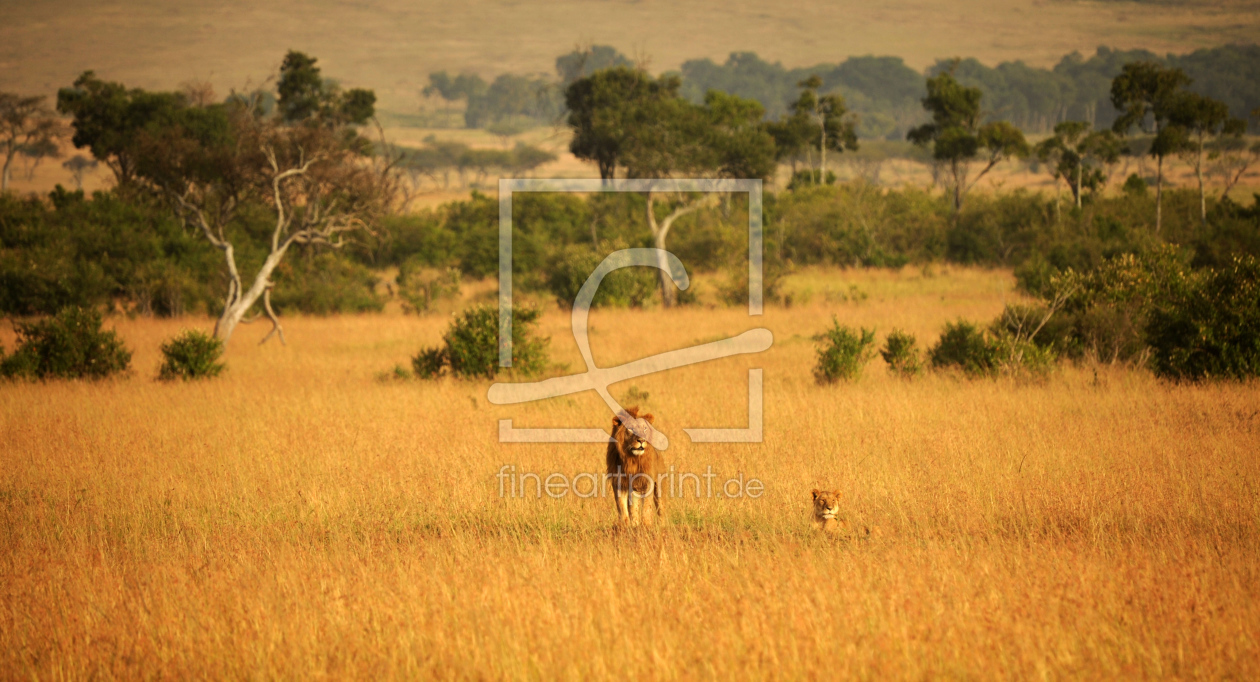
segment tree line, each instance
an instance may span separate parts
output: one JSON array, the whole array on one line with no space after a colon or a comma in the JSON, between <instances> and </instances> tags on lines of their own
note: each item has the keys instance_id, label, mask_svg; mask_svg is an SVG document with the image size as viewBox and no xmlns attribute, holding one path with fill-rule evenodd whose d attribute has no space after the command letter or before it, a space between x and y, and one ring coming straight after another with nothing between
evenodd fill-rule
<instances>
[{"instance_id":1,"label":"tree line","mask_svg":"<svg viewBox=\"0 0 1260 682\"><path fill-rule=\"evenodd\" d=\"M67 306L112 306L155 315L202 309L217 316L216 336L225 341L237 325L262 314L283 341L276 307L321 312L379 309L383 303L370 270L399 266L398 286L422 285L428 301L436 279L404 281L427 268L483 278L497 269L497 201L482 195L413 215L398 212L399 185L408 152L369 137L376 99L370 90L341 88L321 75L315 58L291 51L282 62L273 93L233 93L223 100L193 92L149 92L106 81L87 71L58 95L57 108L72 119L73 140L116 174L117 188L91 196L59 188L47 198L0 196L0 309L11 316L50 313ZM1012 122L986 115L985 93L946 70L926 78L921 106L929 119L908 133L941 167L949 191L942 197L920 189L884 190L863 182L830 184L827 163L860 147L856 119L843 96L825 92L821 75L804 78L782 115L770 117L758 101L711 89L700 103L685 97L680 76L654 76L625 64L590 69L581 61L563 95L573 154L596 164L603 179L676 177L767 178L782 164L801 165L789 190L765 196L768 296L786 302L780 279L796 265L888 266L939 261L1012 266L1029 292L1066 270L1088 271L1113 258L1172 243L1199 267L1221 267L1239 255L1260 253L1258 211L1198 190L1164 192L1158 175L1153 197L1141 178L1129 178L1120 194L1102 193L1120 139L1142 128L1158 166L1171 153L1203 158L1212 143L1238 136L1243 125L1224 104L1190 91L1188 74L1157 62L1129 62L1109 84L1109 100L1121 115L1110 131L1093 131L1087 120L1058 126L1052 139L1033 147ZM630 245L672 250L690 267L717 277L722 291L744 291L742 197L648 189L635 194L527 196L514 203L515 259L523 288L566 298L598 254ZM1035 192L969 196L977 180L1003 159L1042 155L1051 171L1074 187L1074 206ZM689 304L667 277L644 283L640 273L618 273L628 279L606 301L632 305Z\"/></svg>"},{"instance_id":2,"label":"tree line","mask_svg":"<svg viewBox=\"0 0 1260 682\"><path fill-rule=\"evenodd\" d=\"M1184 71L1192 80L1191 91L1226 103L1233 117L1240 118L1260 106L1260 45L1246 44L1203 49L1184 55L1159 55L1146 50L1117 50L1103 46L1088 56L1073 51L1050 69L1032 67L1019 60L988 66L973 58L938 60L925 74L930 77L949 70L964 86L981 88L990 112L1029 133L1049 133L1059 122L1082 119L1098 130L1110 127L1122 113L1111 103L1110 84L1128 62L1151 62ZM702 102L707 92L715 90L758 101L769 118L785 115L797 95L797 84L815 74L820 78L819 92L842 95L858 118L857 135L864 139L903 139L909 130L925 121L919 101L926 95L924 75L894 56L853 56L844 61L789 69L778 62L767 62L753 52L734 52L721 65L709 59L687 60L675 74L680 78L680 93L694 103ZM632 60L606 44L575 50L557 58L555 76L505 74L488 83L476 74L433 73L423 94L441 98L448 105L463 102L465 126L486 127L511 121L541 123L555 122L562 114L563 90L576 79L604 68L633 65Z\"/></svg>"}]
</instances>

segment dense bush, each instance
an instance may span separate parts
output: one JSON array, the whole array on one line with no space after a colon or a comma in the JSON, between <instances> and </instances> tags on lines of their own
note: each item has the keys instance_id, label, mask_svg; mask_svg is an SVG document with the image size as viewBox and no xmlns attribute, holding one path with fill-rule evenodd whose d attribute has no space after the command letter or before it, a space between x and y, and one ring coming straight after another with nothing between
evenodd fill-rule
<instances>
[{"instance_id":1,"label":"dense bush","mask_svg":"<svg viewBox=\"0 0 1260 682\"><path fill-rule=\"evenodd\" d=\"M1057 290L1071 292L1038 340L1043 346L1053 342L1055 349L1073 358L1089 358L1099 361L1140 361L1147 350L1146 326L1150 311L1160 302L1182 294L1189 284L1191 273L1185 252L1169 245L1147 250L1140 255L1122 254L1108 259L1095 268L1080 273L1070 270L1052 275L1042 294L1049 301Z\"/></svg>"},{"instance_id":2,"label":"dense bush","mask_svg":"<svg viewBox=\"0 0 1260 682\"><path fill-rule=\"evenodd\" d=\"M1052 344L1040 345L1033 340L1039 332L1035 330L1042 318L1027 314L1031 311L1008 310L992 322L986 331L964 320L947 324L938 342L929 351L929 358L933 367L937 369L958 368L971 377L993 377L998 375L1043 377L1054 367L1058 356Z\"/></svg>"},{"instance_id":3,"label":"dense bush","mask_svg":"<svg viewBox=\"0 0 1260 682\"><path fill-rule=\"evenodd\" d=\"M954 367L962 370L969 375L978 376L992 375L996 372L998 363L998 349L975 324L962 320L947 324L938 341L927 353L933 367L939 369Z\"/></svg>"},{"instance_id":4,"label":"dense bush","mask_svg":"<svg viewBox=\"0 0 1260 682\"><path fill-rule=\"evenodd\" d=\"M884 347L879 351L881 356L888 365L890 371L905 378L910 378L919 374L922 370L920 353L914 336L895 328L887 337Z\"/></svg>"},{"instance_id":5,"label":"dense bush","mask_svg":"<svg viewBox=\"0 0 1260 682\"><path fill-rule=\"evenodd\" d=\"M414 372L421 378L436 378L446 368L455 376L470 378L482 377L492 379L503 369L498 364L499 319L498 308L494 305L482 305L466 309L457 315L443 336L444 345L439 348L422 349L413 359ZM513 340L512 372L527 377L539 374L548 366L547 347L550 339L534 337L533 329L542 312L536 308L514 307L513 312L512 336Z\"/></svg>"},{"instance_id":6,"label":"dense bush","mask_svg":"<svg viewBox=\"0 0 1260 682\"><path fill-rule=\"evenodd\" d=\"M816 381L820 384L832 384L842 380L853 380L859 376L863 367L873 356L874 330L861 329L856 331L846 326L841 325L833 315L833 325L816 338L820 344L816 350L817 360L813 373Z\"/></svg>"},{"instance_id":7,"label":"dense bush","mask_svg":"<svg viewBox=\"0 0 1260 682\"><path fill-rule=\"evenodd\" d=\"M128 369L131 355L115 332L102 330L102 316L96 311L75 307L67 307L54 316L38 322L16 324L18 346L13 354L5 358L0 366L0 375L8 377L86 379L100 379Z\"/></svg>"},{"instance_id":8,"label":"dense bush","mask_svg":"<svg viewBox=\"0 0 1260 682\"><path fill-rule=\"evenodd\" d=\"M30 197L23 200L12 194L0 194L0 314L19 315L53 314L67 306L92 307L114 303L138 313L168 316L210 308L215 297L212 287L221 268L221 257L202 237L188 232L163 207L143 197L124 198L110 192L97 192L89 198L81 191L69 192L59 187L45 199Z\"/></svg>"},{"instance_id":9,"label":"dense bush","mask_svg":"<svg viewBox=\"0 0 1260 682\"><path fill-rule=\"evenodd\" d=\"M162 344L161 349L164 359L159 371L159 379L166 381L178 379L189 380L216 377L223 371L225 365L219 361L224 351L224 346L222 340L198 330L186 330L180 334Z\"/></svg>"},{"instance_id":10,"label":"dense bush","mask_svg":"<svg viewBox=\"0 0 1260 682\"><path fill-rule=\"evenodd\" d=\"M1230 267L1205 272L1189 281L1188 285L1171 291L1168 296L1153 304L1146 330L1152 352L1152 367L1158 375L1170 378L1196 380L1207 378L1245 379L1260 376L1260 260L1248 257L1236 259Z\"/></svg>"},{"instance_id":11,"label":"dense bush","mask_svg":"<svg viewBox=\"0 0 1260 682\"><path fill-rule=\"evenodd\" d=\"M608 254L627 247L624 242L616 239L598 252L587 246L573 245L558 249L547 271L546 286L562 307L571 307L584 283ZM602 281L592 302L592 307L645 307L654 304L659 298L656 269L644 267L620 268L607 275Z\"/></svg>"},{"instance_id":12,"label":"dense bush","mask_svg":"<svg viewBox=\"0 0 1260 682\"><path fill-rule=\"evenodd\" d=\"M307 256L295 252L276 268L274 279L276 286L270 298L278 313L294 310L317 315L344 313L379 312L384 308L385 297L376 292L377 277L364 266L328 251Z\"/></svg>"}]
</instances>

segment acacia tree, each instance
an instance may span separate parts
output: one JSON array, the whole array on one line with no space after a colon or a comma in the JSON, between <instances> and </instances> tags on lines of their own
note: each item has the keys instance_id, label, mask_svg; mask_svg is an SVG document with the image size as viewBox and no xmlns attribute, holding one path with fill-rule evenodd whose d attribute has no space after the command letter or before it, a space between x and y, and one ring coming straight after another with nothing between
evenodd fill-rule
<instances>
[{"instance_id":1,"label":"acacia tree","mask_svg":"<svg viewBox=\"0 0 1260 682\"><path fill-rule=\"evenodd\" d=\"M188 107L188 99L183 93L167 92L150 92L139 89L128 89L120 83L103 81L91 71L84 71L71 86L58 91L57 110L73 117L73 142L76 148L88 147L94 157L111 169L120 188L129 188L136 179L138 141L146 130L165 126L179 116L179 111Z\"/></svg>"},{"instance_id":2,"label":"acacia tree","mask_svg":"<svg viewBox=\"0 0 1260 682\"><path fill-rule=\"evenodd\" d=\"M1082 207L1082 196L1085 189L1094 191L1106 184L1108 174L1104 168L1114 165L1119 159L1123 151L1123 143L1110 131L1090 131L1090 124L1084 121L1064 121L1055 126L1053 136L1036 145L1034 152L1040 161L1051 163L1051 172L1057 183L1061 177L1068 184L1077 208Z\"/></svg>"},{"instance_id":3,"label":"acacia tree","mask_svg":"<svg viewBox=\"0 0 1260 682\"><path fill-rule=\"evenodd\" d=\"M602 179L612 178L618 165L625 168L626 177L648 179L682 177L766 178L774 169L775 143L761 121L765 111L759 103L716 91L707 92L704 105L695 105L677 95L679 81L674 76L653 80L642 72L619 67L598 72L574 82L565 95L570 104L569 122L575 133L571 149L578 158L598 161ZM665 251L672 227L682 217L702 209L715 194L687 195L648 190L644 192L646 218L656 248ZM664 266L657 271L662 303L667 308L676 302L676 292Z\"/></svg>"},{"instance_id":4,"label":"acacia tree","mask_svg":"<svg viewBox=\"0 0 1260 682\"><path fill-rule=\"evenodd\" d=\"M565 102L568 113L567 122L574 134L569 149L577 158L596 161L602 180L614 179L618 165L624 166L623 157L625 149L636 145L636 136L647 134L661 122L653 120L658 108L666 107L677 98L681 80L669 75L654 80L645 72L624 65L601 70L572 82L565 91Z\"/></svg>"},{"instance_id":5,"label":"acacia tree","mask_svg":"<svg viewBox=\"0 0 1260 682\"><path fill-rule=\"evenodd\" d=\"M784 130L806 130L808 138L816 141L820 161L814 184L826 183L826 151L831 149L839 153L845 150L856 151L858 147L855 121L849 116L843 97L837 94L819 95L818 90L822 85L821 77L813 75L797 84L803 89L797 100L790 105L793 116L805 123L785 124Z\"/></svg>"},{"instance_id":6,"label":"acacia tree","mask_svg":"<svg viewBox=\"0 0 1260 682\"><path fill-rule=\"evenodd\" d=\"M1230 191L1253 164L1260 160L1260 141L1249 143L1244 136L1247 129L1247 121L1240 119L1233 119L1225 125L1221 136L1216 141L1212 154L1216 161L1213 172L1222 178L1222 197L1226 197ZM1250 119L1260 119L1260 107L1250 113Z\"/></svg>"},{"instance_id":7,"label":"acacia tree","mask_svg":"<svg viewBox=\"0 0 1260 682\"><path fill-rule=\"evenodd\" d=\"M58 142L65 134L64 126L45 102L45 96L21 96L12 93L0 92L0 152L5 157L0 172L0 192L7 191L10 182L12 162L18 154L38 158L57 155L59 148Z\"/></svg>"},{"instance_id":8,"label":"acacia tree","mask_svg":"<svg viewBox=\"0 0 1260 682\"><path fill-rule=\"evenodd\" d=\"M214 335L225 342L258 302L273 325L264 342L277 333L283 343L283 329L270 304L271 276L293 244L306 244L342 248L344 233L363 228L366 222L389 203L390 177L362 159L365 142L345 122L353 112L363 116L362 98L352 99L327 89L315 107L283 109L288 114L268 116L259 112L255 97L231 97L226 104L195 106L176 93L149 93L95 80L88 72L76 82L87 92L63 91L64 100L75 103L75 127L109 142L91 146L97 158L111 159L116 169L125 168L129 184L163 195L188 226L199 232L223 254L228 287ZM110 119L97 115L103 108L107 114L119 100L163 102L162 112L141 127L112 130L102 123ZM253 234L238 218L246 206L269 210L275 220L265 236ZM241 271L237 252L251 241L247 250L266 254L252 276ZM102 101L93 101L92 93L112 93Z\"/></svg>"},{"instance_id":9,"label":"acacia tree","mask_svg":"<svg viewBox=\"0 0 1260 682\"><path fill-rule=\"evenodd\" d=\"M932 116L932 121L912 129L907 134L907 139L920 146L932 146L934 158L948 167L947 189L951 192L955 215L959 214L966 193L998 163L1009 158L1025 158L1030 150L1022 132L1006 120L982 123L981 99L983 94L979 88L962 86L950 72L946 71L927 79L927 95L922 101L923 106ZM967 179L971 162L979 158L985 165L969 183Z\"/></svg>"},{"instance_id":10,"label":"acacia tree","mask_svg":"<svg viewBox=\"0 0 1260 682\"><path fill-rule=\"evenodd\" d=\"M1205 155L1211 142L1222 136L1244 128L1245 122L1230 117L1228 104L1209 97L1190 92L1183 92L1175 100L1169 114L1169 123L1181 130L1184 138L1181 148L1182 154L1189 160L1195 171L1200 195L1201 223L1206 225L1206 196L1204 182L1204 169Z\"/></svg>"},{"instance_id":11,"label":"acacia tree","mask_svg":"<svg viewBox=\"0 0 1260 682\"><path fill-rule=\"evenodd\" d=\"M1169 129L1167 123L1182 89L1192 81L1181 69L1165 67L1157 62L1143 61L1125 64L1120 74L1112 81L1110 95L1112 103L1120 113L1112 128L1117 134L1124 135L1135 125L1155 135L1149 153L1157 158L1156 233L1160 231L1162 224L1162 169L1164 157L1183 148L1183 138L1178 131Z\"/></svg>"}]
</instances>

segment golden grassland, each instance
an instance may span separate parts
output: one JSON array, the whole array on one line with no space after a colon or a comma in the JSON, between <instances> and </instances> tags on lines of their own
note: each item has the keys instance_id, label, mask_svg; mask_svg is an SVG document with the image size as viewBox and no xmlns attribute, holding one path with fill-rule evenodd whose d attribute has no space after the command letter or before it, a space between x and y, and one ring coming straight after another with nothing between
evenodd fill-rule
<instances>
[{"instance_id":1,"label":"golden grassland","mask_svg":"<svg viewBox=\"0 0 1260 682\"><path fill-rule=\"evenodd\" d=\"M99 383L5 383L0 393L0 678L491 678L1078 678L1153 677L1248 679L1260 676L1260 386L1249 384L1172 385L1123 367L1066 365L1044 381L972 381L942 373L902 382L875 359L856 383L821 388L812 382L813 340L834 313L845 324L907 329L930 343L945 320L990 318L1016 297L1010 272L957 269L935 272L805 272L792 286L815 291L812 302L750 318L739 308L593 312L595 361L608 365L765 326L777 340L767 353L707 363L614 386L619 399L633 392L672 440L665 459L678 470L760 479L767 489L760 499L666 498L666 521L656 529L616 532L611 499L500 498L496 474L504 464L534 473L599 471L601 445L498 444L496 419L512 417L515 426L607 426L608 410L589 394L506 408L486 404L487 382L382 380L377 374L438 339L448 319L394 314L286 319L289 346L255 345L265 329L242 326L229 349L227 374L204 384L154 382L160 342L185 325L209 327L208 320L110 320L135 351L133 376ZM765 368L765 438L760 444L690 444L682 428L746 425L746 368ZM811 487L839 488L850 521L875 528L869 541L817 536L808 523ZM581 369L565 313L551 308L541 321L557 362ZM834 301L853 284L869 296L859 303Z\"/></svg>"}]
</instances>

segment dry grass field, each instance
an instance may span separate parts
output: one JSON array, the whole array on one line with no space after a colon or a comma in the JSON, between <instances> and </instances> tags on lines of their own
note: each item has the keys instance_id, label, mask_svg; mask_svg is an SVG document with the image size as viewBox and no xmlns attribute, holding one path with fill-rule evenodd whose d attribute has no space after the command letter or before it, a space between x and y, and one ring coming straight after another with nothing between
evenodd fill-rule
<instances>
[{"instance_id":1,"label":"dry grass field","mask_svg":"<svg viewBox=\"0 0 1260 682\"><path fill-rule=\"evenodd\" d=\"M501 498L496 474L504 464L532 473L599 471L601 445L498 444L496 420L511 417L515 426L607 426L609 412L590 394L507 408L487 405L485 382L384 380L376 376L440 337L446 318L387 315L287 319L289 346L255 344L266 330L242 326L229 351L229 371L217 381L187 385L155 382L159 343L185 325L209 327L208 320L110 320L135 351L132 376L101 383L0 383L0 679L261 678L913 678L1260 678L1260 386L1249 384L1170 385L1136 369L1066 366L1043 382L973 381L945 374L898 381L875 359L857 383L820 388L810 378L815 335L834 312L846 324L907 329L930 343L943 322L960 316L987 320L1015 297L1010 272L955 269L934 272L806 272L792 286L815 291L812 302L750 318L740 308L594 312L592 342L597 362L608 365L765 326L777 339L770 351L641 378L613 388L653 411L672 442L664 457L677 470L761 480L766 492L757 499L666 497L666 522L654 529L616 532L611 499ZM746 368L765 368L765 442L741 445L688 443L683 427L744 427ZM808 525L810 488L841 489L850 520L875 529L869 541L821 538ZM557 362L581 369L565 313L552 309L541 321ZM869 295L863 302L838 302L852 284Z\"/></svg>"}]
</instances>

